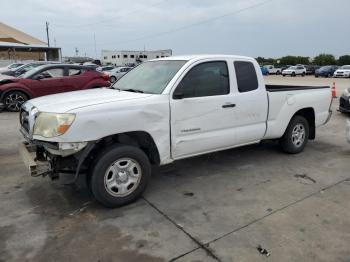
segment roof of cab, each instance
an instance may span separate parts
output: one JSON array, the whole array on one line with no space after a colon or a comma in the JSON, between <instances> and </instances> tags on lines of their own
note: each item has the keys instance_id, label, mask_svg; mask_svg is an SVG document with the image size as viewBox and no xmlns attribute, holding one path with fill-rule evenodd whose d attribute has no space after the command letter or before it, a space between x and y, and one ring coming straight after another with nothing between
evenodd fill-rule
<instances>
[{"instance_id":1,"label":"roof of cab","mask_svg":"<svg viewBox=\"0 0 350 262\"><path fill-rule=\"evenodd\" d=\"M195 55L190 55L174 56L166 57L152 60L150 61L163 60L183 60L187 61L194 60L213 59L217 58L218 59L226 58L237 59L253 60L253 58L245 56L230 55L218 54L199 54Z\"/></svg>"}]
</instances>

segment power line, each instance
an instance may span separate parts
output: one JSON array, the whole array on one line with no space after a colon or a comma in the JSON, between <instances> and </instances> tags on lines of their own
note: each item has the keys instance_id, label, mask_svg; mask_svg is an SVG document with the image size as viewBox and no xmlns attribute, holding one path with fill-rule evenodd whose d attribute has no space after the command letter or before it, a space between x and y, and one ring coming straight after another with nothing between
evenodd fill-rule
<instances>
[{"instance_id":1,"label":"power line","mask_svg":"<svg viewBox=\"0 0 350 262\"><path fill-rule=\"evenodd\" d=\"M56 27L60 27L65 28L69 27L70 28L75 27L79 27L77 28L83 27L101 24L112 21L118 18L120 18L120 15L116 15L116 16L106 19L95 22L88 23L84 24L77 25L71 24L55 24ZM132 11L126 13L123 15L128 15L136 13L144 10L147 9L161 5L166 2L171 0L162 0L143 8L136 9ZM116 13L123 13L120 11Z\"/></svg>"},{"instance_id":2,"label":"power line","mask_svg":"<svg viewBox=\"0 0 350 262\"><path fill-rule=\"evenodd\" d=\"M243 8L223 14L224 15L217 16L207 19L194 23L184 26L176 28L166 31L154 34L151 34L136 38L128 40L117 42L111 43L113 42L107 43L103 43L100 45L114 44L116 45L126 43L153 38L154 38L165 35L180 31L185 30L192 27L208 23L217 20L230 16L236 15L237 14L266 4L276 0L266 0L259 3Z\"/></svg>"}]
</instances>

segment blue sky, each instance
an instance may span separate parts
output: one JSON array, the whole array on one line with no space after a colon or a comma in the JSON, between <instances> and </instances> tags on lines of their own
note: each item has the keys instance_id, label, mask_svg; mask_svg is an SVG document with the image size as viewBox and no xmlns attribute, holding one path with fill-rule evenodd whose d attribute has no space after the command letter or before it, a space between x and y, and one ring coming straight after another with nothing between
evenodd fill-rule
<instances>
[{"instance_id":1,"label":"blue sky","mask_svg":"<svg viewBox=\"0 0 350 262\"><path fill-rule=\"evenodd\" d=\"M97 54L99 58L101 49L132 50L147 49L151 50L172 48L175 54L210 53L221 53L253 56L276 57L287 55L298 55L313 56L324 52L336 55L350 54L350 24L349 20L350 0L222 0L218 1L202 0L157 0L147 1L135 0L131 1L109 0L92 1L88 0L23 0L19 3L14 1L4 1L1 5L2 14L1 18L3 22L41 39L46 41L45 21L50 22L50 36L52 46L56 38L56 45L62 47L63 55L74 55L75 46L79 49L79 55L95 56L94 39L95 33L97 48Z\"/></svg>"}]
</instances>

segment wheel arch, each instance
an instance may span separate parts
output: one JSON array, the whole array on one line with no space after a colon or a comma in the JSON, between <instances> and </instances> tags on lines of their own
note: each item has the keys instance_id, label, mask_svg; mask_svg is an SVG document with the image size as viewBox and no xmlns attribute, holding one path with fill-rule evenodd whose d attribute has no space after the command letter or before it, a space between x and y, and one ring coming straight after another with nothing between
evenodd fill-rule
<instances>
[{"instance_id":1,"label":"wheel arch","mask_svg":"<svg viewBox=\"0 0 350 262\"><path fill-rule=\"evenodd\" d=\"M2 92L0 99L3 100L3 99L6 95L7 94L10 92L11 92L15 91L20 92L24 94L29 98L27 99L31 99L33 97L31 93L24 89L19 87L13 87L15 88L10 88Z\"/></svg>"},{"instance_id":2,"label":"wheel arch","mask_svg":"<svg viewBox=\"0 0 350 262\"><path fill-rule=\"evenodd\" d=\"M156 165L160 165L160 155L156 144L152 136L148 133L144 131L134 131L130 132L120 133L105 137L101 139L96 143L94 147L84 161L92 160L107 146L114 144L118 144L134 146L140 148L147 156L152 164Z\"/></svg>"},{"instance_id":3,"label":"wheel arch","mask_svg":"<svg viewBox=\"0 0 350 262\"><path fill-rule=\"evenodd\" d=\"M295 113L291 119L295 116L300 116L304 117L307 121L309 125L309 139L315 139L316 135L315 118L315 110L311 107L307 107L309 108L304 108L299 110Z\"/></svg>"}]
</instances>

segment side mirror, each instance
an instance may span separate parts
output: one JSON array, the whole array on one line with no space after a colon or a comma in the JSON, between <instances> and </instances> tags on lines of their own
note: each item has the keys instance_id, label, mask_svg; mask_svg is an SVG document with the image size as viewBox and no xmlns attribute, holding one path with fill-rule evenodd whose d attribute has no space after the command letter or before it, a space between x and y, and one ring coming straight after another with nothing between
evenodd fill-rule
<instances>
[{"instance_id":1,"label":"side mirror","mask_svg":"<svg viewBox=\"0 0 350 262\"><path fill-rule=\"evenodd\" d=\"M180 90L175 90L175 92L173 94L173 99L177 99L177 100L185 98L184 97L184 93Z\"/></svg>"},{"instance_id":2,"label":"side mirror","mask_svg":"<svg viewBox=\"0 0 350 262\"><path fill-rule=\"evenodd\" d=\"M44 75L40 74L35 76L34 76L33 80L40 80L45 78Z\"/></svg>"}]
</instances>

